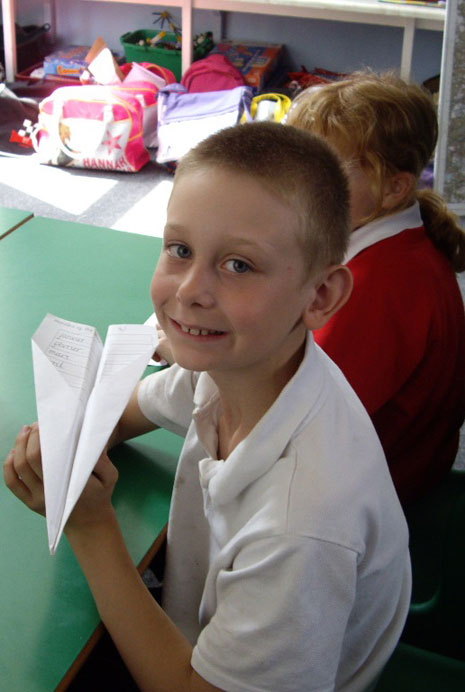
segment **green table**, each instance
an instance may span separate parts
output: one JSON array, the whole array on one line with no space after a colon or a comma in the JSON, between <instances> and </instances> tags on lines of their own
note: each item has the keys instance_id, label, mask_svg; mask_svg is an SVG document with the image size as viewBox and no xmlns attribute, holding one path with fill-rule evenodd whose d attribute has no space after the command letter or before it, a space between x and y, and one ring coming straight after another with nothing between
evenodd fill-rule
<instances>
[{"instance_id":1,"label":"green table","mask_svg":"<svg viewBox=\"0 0 465 692\"><path fill-rule=\"evenodd\" d=\"M2 464L21 425L36 419L30 338L47 311L71 320L96 326L103 339L109 323L144 322L152 311L148 285L161 247L160 239L78 224L35 217L0 242L0 275L2 279L2 297L0 308L2 356L0 360L0 453ZM76 669L91 637L94 641L99 618L89 590L64 536L54 557L48 554L45 520L26 509L1 482L0 487L0 609L1 616L0 689L10 692L52 692L71 668ZM113 451L121 475L115 494L115 504L130 551L137 565L143 563L166 524L175 466L183 440L160 429Z\"/></svg>"},{"instance_id":2,"label":"green table","mask_svg":"<svg viewBox=\"0 0 465 692\"><path fill-rule=\"evenodd\" d=\"M31 212L27 212L11 208L0 207L0 239L4 237L29 219L31 219L33 215Z\"/></svg>"}]
</instances>

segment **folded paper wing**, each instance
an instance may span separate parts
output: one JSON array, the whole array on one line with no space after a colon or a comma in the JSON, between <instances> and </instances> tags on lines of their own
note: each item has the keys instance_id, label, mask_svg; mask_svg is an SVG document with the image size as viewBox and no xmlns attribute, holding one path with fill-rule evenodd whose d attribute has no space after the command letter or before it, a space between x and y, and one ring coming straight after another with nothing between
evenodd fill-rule
<instances>
[{"instance_id":1,"label":"folded paper wing","mask_svg":"<svg viewBox=\"0 0 465 692\"><path fill-rule=\"evenodd\" d=\"M58 318L48 313L32 337L33 368L40 435L49 545L51 545L59 527L64 506L74 457L88 397L96 374L102 348L101 340L94 328Z\"/></svg>"},{"instance_id":2,"label":"folded paper wing","mask_svg":"<svg viewBox=\"0 0 465 692\"><path fill-rule=\"evenodd\" d=\"M88 401L71 475L64 513L56 540L55 549L68 518L83 490L108 440L125 408L134 389L156 348L158 340L156 332L152 327L141 325L114 325L109 328L94 387Z\"/></svg>"},{"instance_id":3,"label":"folded paper wing","mask_svg":"<svg viewBox=\"0 0 465 692\"><path fill-rule=\"evenodd\" d=\"M32 345L36 398L41 445L48 536L50 546L59 527L64 505L80 428L84 413L84 408L77 395L56 370L47 357L33 340Z\"/></svg>"},{"instance_id":4,"label":"folded paper wing","mask_svg":"<svg viewBox=\"0 0 465 692\"><path fill-rule=\"evenodd\" d=\"M52 555L56 549L67 520L134 389L157 345L156 329L142 325L118 325L110 327L104 348L94 327L61 319L48 314L32 337L33 363L41 447L49 547Z\"/></svg>"}]
</instances>

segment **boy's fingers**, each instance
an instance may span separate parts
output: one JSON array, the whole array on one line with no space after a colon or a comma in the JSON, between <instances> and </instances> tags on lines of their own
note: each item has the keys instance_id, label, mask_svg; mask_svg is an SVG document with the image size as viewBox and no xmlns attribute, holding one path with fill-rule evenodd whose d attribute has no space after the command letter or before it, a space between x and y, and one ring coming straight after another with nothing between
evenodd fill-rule
<instances>
[{"instance_id":1,"label":"boy's fingers","mask_svg":"<svg viewBox=\"0 0 465 692\"><path fill-rule=\"evenodd\" d=\"M42 462L41 458L40 443L39 430L37 425L31 427L31 431L29 435L26 451L26 457L30 466L41 482L43 479Z\"/></svg>"},{"instance_id":2,"label":"boy's fingers","mask_svg":"<svg viewBox=\"0 0 465 692\"><path fill-rule=\"evenodd\" d=\"M21 483L32 495L43 494L43 484L42 480L35 472L29 463L18 463L16 453L13 459L13 466L18 479Z\"/></svg>"},{"instance_id":3,"label":"boy's fingers","mask_svg":"<svg viewBox=\"0 0 465 692\"><path fill-rule=\"evenodd\" d=\"M16 497L26 504L29 508L41 514L45 513L45 505L40 456L39 435L37 424L23 426L17 437L14 449L10 451L4 464L4 477L6 485Z\"/></svg>"},{"instance_id":4,"label":"boy's fingers","mask_svg":"<svg viewBox=\"0 0 465 692\"><path fill-rule=\"evenodd\" d=\"M17 475L21 480L23 472L27 474L26 464L27 466L26 453L29 436L31 430L30 426L24 425L16 437L13 459L13 466Z\"/></svg>"},{"instance_id":5,"label":"boy's fingers","mask_svg":"<svg viewBox=\"0 0 465 692\"><path fill-rule=\"evenodd\" d=\"M23 485L21 481L18 476L14 467L14 457L15 453L12 449L7 456L5 461L3 470L5 483L9 489L14 491L17 485Z\"/></svg>"},{"instance_id":6,"label":"boy's fingers","mask_svg":"<svg viewBox=\"0 0 465 692\"><path fill-rule=\"evenodd\" d=\"M16 473L20 480L33 491L42 483L42 475L40 457L40 450L38 432L37 426L23 426L16 439L15 452L13 462Z\"/></svg>"},{"instance_id":7,"label":"boy's fingers","mask_svg":"<svg viewBox=\"0 0 465 692\"><path fill-rule=\"evenodd\" d=\"M28 437L31 430L32 429L30 425L24 425L19 432L16 438L15 444L17 449L22 450L20 451L25 452Z\"/></svg>"},{"instance_id":8,"label":"boy's fingers","mask_svg":"<svg viewBox=\"0 0 465 692\"><path fill-rule=\"evenodd\" d=\"M14 495L27 504L31 497L31 493L23 478L18 475L14 462L15 456L15 451L11 450L4 464L4 476L5 484Z\"/></svg>"}]
</instances>

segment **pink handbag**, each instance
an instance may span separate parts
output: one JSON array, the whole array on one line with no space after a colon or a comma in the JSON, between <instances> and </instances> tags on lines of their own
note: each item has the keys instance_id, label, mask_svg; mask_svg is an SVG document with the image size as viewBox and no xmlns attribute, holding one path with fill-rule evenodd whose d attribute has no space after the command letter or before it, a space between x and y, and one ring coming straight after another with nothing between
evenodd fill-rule
<instances>
[{"instance_id":1,"label":"pink handbag","mask_svg":"<svg viewBox=\"0 0 465 692\"><path fill-rule=\"evenodd\" d=\"M57 89L40 103L38 123L33 136L34 145L41 163L60 166L133 172L139 171L151 158L144 144L144 106L151 101L156 105L156 92L153 85L138 83L137 87L120 85L94 85L66 86Z\"/></svg>"},{"instance_id":2,"label":"pink handbag","mask_svg":"<svg viewBox=\"0 0 465 692\"><path fill-rule=\"evenodd\" d=\"M232 89L236 87L245 85L245 80L239 69L235 67L227 57L221 54L210 54L205 58L194 62L187 70L184 74L181 80L181 84L191 93L216 91Z\"/></svg>"}]
</instances>

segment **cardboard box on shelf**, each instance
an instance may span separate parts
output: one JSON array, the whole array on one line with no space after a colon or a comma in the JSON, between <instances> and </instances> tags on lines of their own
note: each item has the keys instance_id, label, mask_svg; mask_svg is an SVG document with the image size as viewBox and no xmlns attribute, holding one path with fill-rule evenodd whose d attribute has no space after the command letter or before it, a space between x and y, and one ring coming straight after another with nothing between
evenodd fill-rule
<instances>
[{"instance_id":1,"label":"cardboard box on shelf","mask_svg":"<svg viewBox=\"0 0 465 692\"><path fill-rule=\"evenodd\" d=\"M31 83L40 82L55 83L57 87L67 85L79 85L80 81L78 77L65 76L61 76L57 74L46 74L42 62L35 64L24 70L22 70L15 75L15 79L19 81Z\"/></svg>"},{"instance_id":2,"label":"cardboard box on shelf","mask_svg":"<svg viewBox=\"0 0 465 692\"><path fill-rule=\"evenodd\" d=\"M85 59L90 49L90 46L83 46L71 45L58 50L48 55L44 59L44 70L46 75L58 75L64 77L79 77L82 72L86 69L87 63Z\"/></svg>"},{"instance_id":3,"label":"cardboard box on shelf","mask_svg":"<svg viewBox=\"0 0 465 692\"><path fill-rule=\"evenodd\" d=\"M94 69L100 71L105 70L111 73L111 77L122 82L123 75L106 43L102 37L97 37L92 46L85 46L71 45L56 51L46 56L43 63L44 72L46 78L81 78L91 65L94 65ZM104 82L95 75L97 82L103 83Z\"/></svg>"},{"instance_id":4,"label":"cardboard box on shelf","mask_svg":"<svg viewBox=\"0 0 465 692\"><path fill-rule=\"evenodd\" d=\"M267 80L277 65L279 59L283 52L283 46L279 44L269 44L256 42L250 43L239 41L222 40L215 45L211 52L224 54L241 72L244 76L246 83L254 88L257 93L261 91L265 85Z\"/></svg>"}]
</instances>

